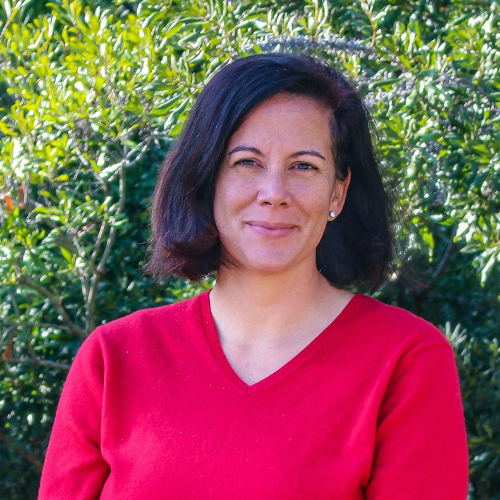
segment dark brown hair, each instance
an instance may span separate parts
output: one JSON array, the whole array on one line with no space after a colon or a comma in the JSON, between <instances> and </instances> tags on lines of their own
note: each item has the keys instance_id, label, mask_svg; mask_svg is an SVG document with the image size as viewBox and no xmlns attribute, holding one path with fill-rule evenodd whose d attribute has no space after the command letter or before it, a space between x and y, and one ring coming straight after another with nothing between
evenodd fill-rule
<instances>
[{"instance_id":1,"label":"dark brown hair","mask_svg":"<svg viewBox=\"0 0 500 500\"><path fill-rule=\"evenodd\" d=\"M351 171L351 178L343 210L335 220L328 223L324 234L317 248L317 267L332 285L345 288L360 287L374 289L385 279L393 256L393 237L391 227L392 207L384 187L371 142L368 113L359 95L341 74L326 64L307 56L272 53L246 57L229 64L216 74L200 94L178 140L162 166L153 199L152 222L154 249L147 270L156 276L175 275L197 281L220 268L221 262L221 249L213 211L216 178L230 138L253 109L267 99L279 93L288 93L311 97L332 111L331 130L333 154L337 177L343 180Z\"/></svg>"}]
</instances>

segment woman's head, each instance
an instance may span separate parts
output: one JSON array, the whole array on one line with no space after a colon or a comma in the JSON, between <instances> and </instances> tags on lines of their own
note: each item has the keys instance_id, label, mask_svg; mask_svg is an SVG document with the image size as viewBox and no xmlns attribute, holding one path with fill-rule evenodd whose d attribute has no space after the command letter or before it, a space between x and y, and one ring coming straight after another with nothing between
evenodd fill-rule
<instances>
[{"instance_id":1,"label":"woman's head","mask_svg":"<svg viewBox=\"0 0 500 500\"><path fill-rule=\"evenodd\" d=\"M330 213L341 214L349 177L342 181L336 177L330 131L331 111L309 97L281 92L255 107L231 138L217 176L214 205L214 217L221 245L222 255L227 270L236 270L241 277L245 273L265 275L281 275L291 271L291 276L316 274L316 250L329 220L334 220Z\"/></svg>"},{"instance_id":2,"label":"woman's head","mask_svg":"<svg viewBox=\"0 0 500 500\"><path fill-rule=\"evenodd\" d=\"M154 196L152 216L154 253L148 269L157 275L174 274L196 280L211 272L218 270L222 262L220 238L214 217L214 202L216 183L231 138L254 109L272 97L282 93L310 98L329 113L329 129L335 177L340 183L350 175L350 183L343 210L335 220L328 223L316 251L317 268L334 286L345 287L357 285L377 286L385 276L392 257L392 239L390 227L390 208L372 148L366 109L358 95L340 74L325 64L309 57L278 54L267 54L240 59L227 66L214 76L200 95L185 125L182 133L162 168Z\"/></svg>"}]
</instances>

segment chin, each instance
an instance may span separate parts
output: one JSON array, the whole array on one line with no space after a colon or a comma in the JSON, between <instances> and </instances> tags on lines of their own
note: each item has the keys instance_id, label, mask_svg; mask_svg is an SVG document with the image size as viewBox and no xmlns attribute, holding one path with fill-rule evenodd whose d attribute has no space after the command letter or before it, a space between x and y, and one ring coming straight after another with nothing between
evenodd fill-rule
<instances>
[{"instance_id":1,"label":"chin","mask_svg":"<svg viewBox=\"0 0 500 500\"><path fill-rule=\"evenodd\" d=\"M241 268L257 274L269 275L280 274L289 270L299 264L300 259L295 259L290 256L285 254L282 252L270 252L270 254L264 255L260 254L257 256L248 256L241 264Z\"/></svg>"},{"instance_id":2,"label":"chin","mask_svg":"<svg viewBox=\"0 0 500 500\"><path fill-rule=\"evenodd\" d=\"M267 263L265 264L260 264L252 266L248 266L246 269L251 272L257 274L269 276L274 275L278 275L283 273L289 270L293 266L287 266L282 263Z\"/></svg>"},{"instance_id":3,"label":"chin","mask_svg":"<svg viewBox=\"0 0 500 500\"><path fill-rule=\"evenodd\" d=\"M253 242L247 242L246 246L241 244L232 248L223 245L223 256L228 264L227 269L233 269L236 273L240 272L245 273L254 273L257 275L277 275L288 271L296 267L311 267L311 269L316 269L316 247L303 248L299 251L300 244L291 245L289 244L280 246L278 242L273 245L257 245Z\"/></svg>"}]
</instances>

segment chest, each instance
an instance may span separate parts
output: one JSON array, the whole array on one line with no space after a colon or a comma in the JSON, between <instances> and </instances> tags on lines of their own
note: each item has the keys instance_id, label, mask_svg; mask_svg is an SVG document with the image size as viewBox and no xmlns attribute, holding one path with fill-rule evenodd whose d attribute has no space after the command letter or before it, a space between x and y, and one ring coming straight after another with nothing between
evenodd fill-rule
<instances>
[{"instance_id":1,"label":"chest","mask_svg":"<svg viewBox=\"0 0 500 500\"><path fill-rule=\"evenodd\" d=\"M314 381L302 376L294 379L294 372L278 374L275 379L243 389L202 365L195 373L179 364L153 373L146 366L144 373L120 382L108 396L108 410L103 416L104 429L102 453L112 470L103 490L102 499L119 498L124 484L130 485L130 498L182 498L253 499L338 498L353 500L363 499L363 488L368 482L373 454L377 412L377 398L373 396L374 387L368 387L361 381L337 379L333 366L317 365Z\"/></svg>"},{"instance_id":2,"label":"chest","mask_svg":"<svg viewBox=\"0 0 500 500\"><path fill-rule=\"evenodd\" d=\"M221 346L224 356L231 368L235 373L245 384L252 385L258 383L277 371L284 366L299 354L315 337L311 337L289 345L283 345L275 347L264 344L256 347L249 348L245 348L241 346L225 343Z\"/></svg>"}]
</instances>

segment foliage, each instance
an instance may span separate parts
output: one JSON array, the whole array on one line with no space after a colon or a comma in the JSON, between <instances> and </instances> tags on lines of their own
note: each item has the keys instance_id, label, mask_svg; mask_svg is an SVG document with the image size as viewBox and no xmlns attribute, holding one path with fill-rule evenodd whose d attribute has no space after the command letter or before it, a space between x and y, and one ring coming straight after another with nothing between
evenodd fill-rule
<instances>
[{"instance_id":1,"label":"foliage","mask_svg":"<svg viewBox=\"0 0 500 500\"><path fill-rule=\"evenodd\" d=\"M499 192L500 184L500 79L498 73L500 8L496 3L449 0L358 0L269 2L189 1L139 1L33 2L22 0L14 4L5 1L0 36L0 300L1 351L0 412L5 427L0 432L0 489L11 499L35 498L39 473L62 384L79 345L95 326L138 309L178 300L199 292L202 286L172 280L156 284L142 274L148 243L148 209L158 167L178 133L196 96L217 68L236 58L264 51L299 51L319 55L354 78L372 113L379 138L379 155L402 215L398 231L405 252L404 267L419 280L394 279L379 294L380 299L413 310L443 328L455 347L462 384L471 455L471 499L500 499L500 418L494 404L500 399L498 355L498 319L500 240Z\"/></svg>"}]
</instances>

